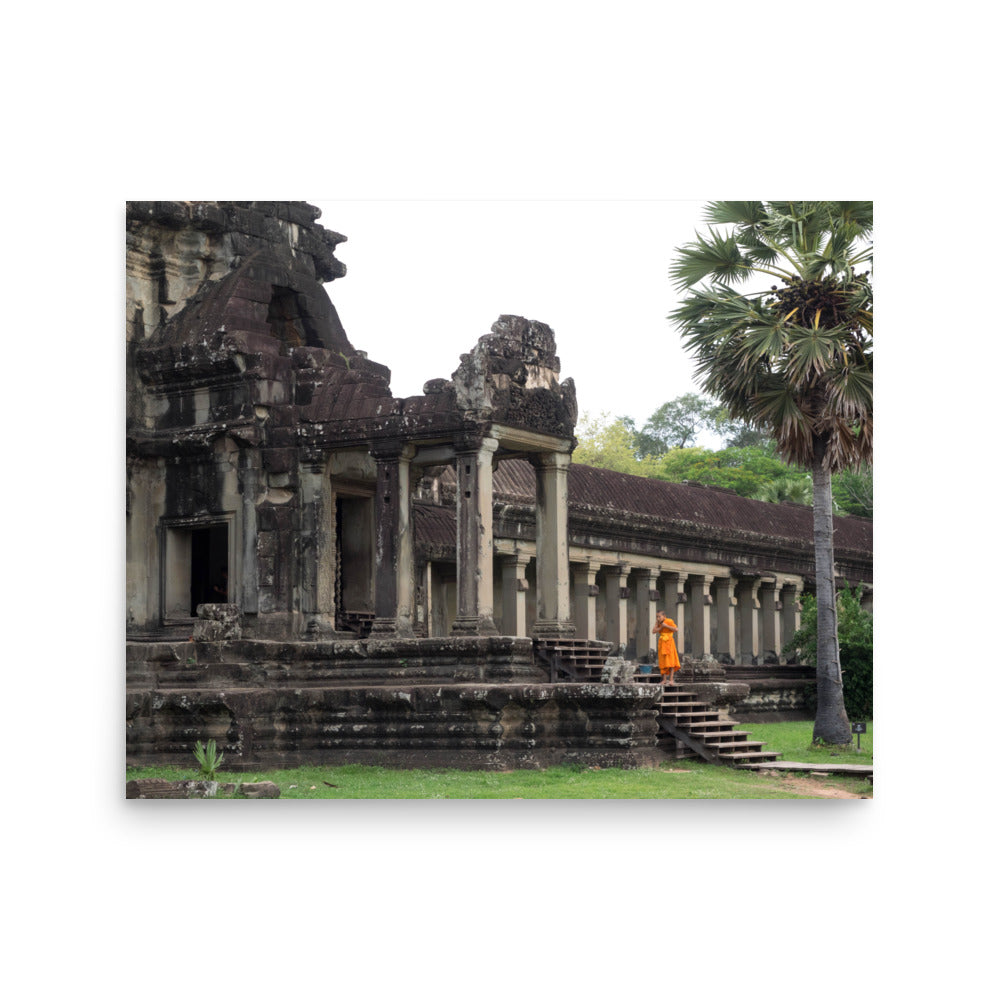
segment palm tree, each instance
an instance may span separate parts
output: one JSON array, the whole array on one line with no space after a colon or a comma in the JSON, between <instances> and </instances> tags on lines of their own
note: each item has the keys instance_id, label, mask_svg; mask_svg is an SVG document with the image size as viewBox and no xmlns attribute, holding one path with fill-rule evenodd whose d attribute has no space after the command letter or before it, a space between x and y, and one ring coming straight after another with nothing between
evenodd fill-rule
<instances>
[{"instance_id":1,"label":"palm tree","mask_svg":"<svg viewBox=\"0 0 1000 1000\"><path fill-rule=\"evenodd\" d=\"M817 652L817 711L813 739L838 744L850 743L850 725L844 708L836 622L831 474L871 463L873 446L872 289L868 272L856 270L872 261L873 202L717 202L707 204L708 233L679 249L669 274L678 288L688 293L671 316L696 362L696 374L704 390L724 403L732 419L742 419L772 436L784 461L812 469L818 629ZM734 287L752 279L768 286L741 293Z\"/></svg>"},{"instance_id":2,"label":"palm tree","mask_svg":"<svg viewBox=\"0 0 1000 1000\"><path fill-rule=\"evenodd\" d=\"M754 499L775 503L789 502L807 505L812 503L812 485L808 476L785 475L765 482L754 495Z\"/></svg>"}]
</instances>

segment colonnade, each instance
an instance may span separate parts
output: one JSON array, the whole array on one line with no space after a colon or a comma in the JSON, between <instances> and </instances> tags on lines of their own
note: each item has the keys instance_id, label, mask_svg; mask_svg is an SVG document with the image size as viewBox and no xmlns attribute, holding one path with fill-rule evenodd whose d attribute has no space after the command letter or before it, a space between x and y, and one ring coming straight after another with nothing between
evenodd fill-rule
<instances>
[{"instance_id":1,"label":"colonnade","mask_svg":"<svg viewBox=\"0 0 1000 1000\"><path fill-rule=\"evenodd\" d=\"M757 661L771 653L783 659L782 650L800 624L803 577L782 573L749 573L732 566L674 561L569 544L568 522L568 451L539 450L526 455L536 471L535 538L493 539L493 471L503 440L497 435L452 444L427 447L391 442L369 451L374 463L374 635L502 635L603 640L642 659L654 648L653 626L659 609L679 625L679 649L695 657L710 655L735 663ZM416 567L410 491L417 468L453 464L456 472L455 563L429 562Z\"/></svg>"},{"instance_id":2,"label":"colonnade","mask_svg":"<svg viewBox=\"0 0 1000 1000\"><path fill-rule=\"evenodd\" d=\"M396 442L382 443L370 450L375 462L374 635L412 636L419 615L415 603L415 573L411 510L411 469L453 462L456 474L455 608L449 631L454 635L527 635L528 623L516 565L503 576L502 591L510 590L498 628L496 608L493 526L493 470L501 444L539 448L525 455L536 471L536 535L532 555L537 567L532 637L571 637L576 633L572 619L568 549L568 477L570 441L556 443L565 450L552 450L540 435L501 429L495 436L477 437L455 444L421 448Z\"/></svg>"},{"instance_id":3,"label":"colonnade","mask_svg":"<svg viewBox=\"0 0 1000 1000\"><path fill-rule=\"evenodd\" d=\"M729 567L623 559L574 546L571 550L571 567L574 638L607 641L642 659L656 647L653 631L657 611L663 611L679 625L678 644L682 651L696 657L710 655L748 663L772 652L784 661L781 651L801 624L802 577L788 574L737 574ZM498 574L502 588L498 609L505 634L528 635L532 589L529 578L534 559L530 544L499 541L497 545Z\"/></svg>"}]
</instances>

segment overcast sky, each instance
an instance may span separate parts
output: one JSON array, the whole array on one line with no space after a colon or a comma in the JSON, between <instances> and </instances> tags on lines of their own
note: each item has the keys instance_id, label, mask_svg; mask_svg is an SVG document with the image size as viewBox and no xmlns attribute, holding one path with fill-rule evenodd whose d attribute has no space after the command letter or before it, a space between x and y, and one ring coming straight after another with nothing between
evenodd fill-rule
<instances>
[{"instance_id":1,"label":"overcast sky","mask_svg":"<svg viewBox=\"0 0 1000 1000\"><path fill-rule=\"evenodd\" d=\"M667 277L673 248L692 239L702 217L704 201L551 200L515 201L335 201L303 197L322 209L321 224L348 237L336 253L347 268L346 276L326 285L353 345L392 370L391 389L396 396L418 395L427 379L452 376L461 354L469 351L501 314L510 313L547 323L555 333L562 377L575 379L580 413L632 416L640 426L661 403L696 389L690 361L667 317L677 300Z\"/></svg>"}]
</instances>

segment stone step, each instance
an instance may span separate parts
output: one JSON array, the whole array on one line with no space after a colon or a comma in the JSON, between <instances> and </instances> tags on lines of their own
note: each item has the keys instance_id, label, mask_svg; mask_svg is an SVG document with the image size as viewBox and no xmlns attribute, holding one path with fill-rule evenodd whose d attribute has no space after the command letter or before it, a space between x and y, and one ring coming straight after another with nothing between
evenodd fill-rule
<instances>
[{"instance_id":1,"label":"stone step","mask_svg":"<svg viewBox=\"0 0 1000 1000\"><path fill-rule=\"evenodd\" d=\"M757 746L757 749L741 749L732 751L724 749L718 750L718 756L728 760L746 762L751 761L776 760L780 755L775 752L764 751L760 749L764 744L748 744L749 747Z\"/></svg>"},{"instance_id":2,"label":"stone step","mask_svg":"<svg viewBox=\"0 0 1000 1000\"><path fill-rule=\"evenodd\" d=\"M689 711L682 709L672 708L660 713L675 719L682 719L690 721L707 720L714 720L718 719L719 715L717 711L708 709L693 709Z\"/></svg>"},{"instance_id":3,"label":"stone step","mask_svg":"<svg viewBox=\"0 0 1000 1000\"><path fill-rule=\"evenodd\" d=\"M706 734L703 741L708 745L720 745L724 743L741 743L745 744L750 742L750 732L739 730L734 730L728 732L716 734Z\"/></svg>"},{"instance_id":4,"label":"stone step","mask_svg":"<svg viewBox=\"0 0 1000 1000\"><path fill-rule=\"evenodd\" d=\"M703 747L708 754L730 766L755 765L777 760L780 754L763 750L763 742L749 740L750 732L734 728L738 723L722 719L719 710L705 703L697 701L695 693L684 690L683 686L678 690L671 687L665 688L657 708L662 719ZM660 740L670 748L675 759L688 756L697 756L694 750L675 737L663 732Z\"/></svg>"},{"instance_id":5,"label":"stone step","mask_svg":"<svg viewBox=\"0 0 1000 1000\"><path fill-rule=\"evenodd\" d=\"M689 709L707 709L711 712L717 712L718 708L714 708L705 701L700 701L692 694L685 699L677 698L660 698L660 707L666 712L673 712L679 709L685 711Z\"/></svg>"},{"instance_id":6,"label":"stone step","mask_svg":"<svg viewBox=\"0 0 1000 1000\"><path fill-rule=\"evenodd\" d=\"M661 718L671 723L681 729L694 732L709 728L714 724L717 724L719 720L710 718L697 718L691 719L683 717L677 717L661 714ZM729 728L733 729L735 724L731 724ZM709 723L707 727L703 724Z\"/></svg>"}]
</instances>

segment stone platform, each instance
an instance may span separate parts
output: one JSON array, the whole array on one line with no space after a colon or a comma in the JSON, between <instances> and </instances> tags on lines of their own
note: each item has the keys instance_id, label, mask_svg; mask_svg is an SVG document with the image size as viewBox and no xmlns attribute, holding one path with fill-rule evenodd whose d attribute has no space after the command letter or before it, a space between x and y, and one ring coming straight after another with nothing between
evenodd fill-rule
<instances>
[{"instance_id":1,"label":"stone platform","mask_svg":"<svg viewBox=\"0 0 1000 1000\"><path fill-rule=\"evenodd\" d=\"M531 640L508 637L468 637L457 639L409 639L314 642L269 642L258 640L177 643L139 642L127 645L127 759L130 764L191 764L195 742L214 738L225 757L225 770L242 771L311 763L331 764L361 763L400 767L451 767L471 769L539 768L562 763L623 767L653 766L664 759L657 747L657 690L650 684L550 683L532 659Z\"/></svg>"}]
</instances>

